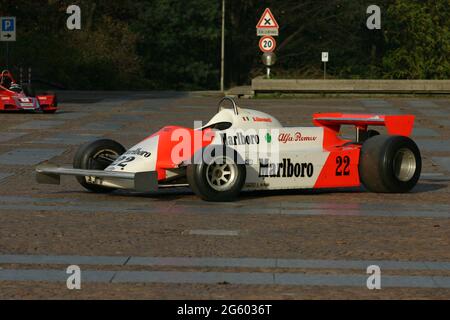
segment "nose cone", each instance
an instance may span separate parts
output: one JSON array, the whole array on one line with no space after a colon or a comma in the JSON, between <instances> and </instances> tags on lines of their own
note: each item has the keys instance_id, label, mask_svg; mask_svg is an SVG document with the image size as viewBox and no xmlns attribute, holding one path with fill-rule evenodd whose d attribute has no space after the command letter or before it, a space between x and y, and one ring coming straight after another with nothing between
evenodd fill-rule
<instances>
[{"instance_id":1,"label":"nose cone","mask_svg":"<svg viewBox=\"0 0 450 320\"><path fill-rule=\"evenodd\" d=\"M131 148L126 152L114 161L106 170L108 171L131 172L140 172L155 171L158 153L159 136L153 136L136 145Z\"/></svg>"}]
</instances>

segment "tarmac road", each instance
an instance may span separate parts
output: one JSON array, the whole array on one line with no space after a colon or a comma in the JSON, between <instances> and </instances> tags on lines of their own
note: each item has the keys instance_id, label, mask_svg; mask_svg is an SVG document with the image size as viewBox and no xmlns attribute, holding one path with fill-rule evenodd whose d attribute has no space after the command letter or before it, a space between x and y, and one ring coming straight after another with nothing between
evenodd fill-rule
<instances>
[{"instance_id":1,"label":"tarmac road","mask_svg":"<svg viewBox=\"0 0 450 320\"><path fill-rule=\"evenodd\" d=\"M72 177L65 177L61 186L38 185L34 180L34 168L39 163L50 159L53 163L70 165L78 145L102 137L112 138L129 147L166 124L192 126L194 120L208 121L216 111L218 97L202 97L176 93L123 93L100 96L80 93L67 97L56 115L28 114L0 114L0 298L96 298L249 299L313 299L450 298L450 128L450 99L420 97L390 98L353 98L277 100L240 100L241 105L270 113L287 125L311 125L311 113L331 111L390 114L407 112L417 116L414 138L420 146L423 158L423 176L412 193L400 195L370 194L361 189L342 191L301 191L244 193L236 203L216 204L202 202L187 189L167 190L152 194L115 193L111 195L99 195L85 192ZM78 264L82 272L82 290L69 290L66 286L66 267ZM381 290L367 290L367 269L371 264L381 267Z\"/></svg>"}]
</instances>

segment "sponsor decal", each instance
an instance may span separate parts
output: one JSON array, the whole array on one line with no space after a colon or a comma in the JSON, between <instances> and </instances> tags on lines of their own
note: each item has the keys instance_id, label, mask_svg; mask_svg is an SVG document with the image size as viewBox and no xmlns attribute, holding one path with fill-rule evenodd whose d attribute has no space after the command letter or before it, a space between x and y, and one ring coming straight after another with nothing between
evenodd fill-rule
<instances>
[{"instance_id":1,"label":"sponsor decal","mask_svg":"<svg viewBox=\"0 0 450 320\"><path fill-rule=\"evenodd\" d=\"M267 133L265 137L267 143L271 143L272 141L272 137L270 133Z\"/></svg>"},{"instance_id":2,"label":"sponsor decal","mask_svg":"<svg viewBox=\"0 0 450 320\"><path fill-rule=\"evenodd\" d=\"M314 167L312 163L295 163L288 159L284 158L281 163L270 163L268 159L260 159L259 177L277 177L281 178L302 177L312 177L314 173Z\"/></svg>"},{"instance_id":3,"label":"sponsor decal","mask_svg":"<svg viewBox=\"0 0 450 320\"><path fill-rule=\"evenodd\" d=\"M245 135L244 134L239 132L240 133L238 133L234 135L221 134L222 141L224 145L250 145L259 144L260 140L259 136L255 134Z\"/></svg>"},{"instance_id":4,"label":"sponsor decal","mask_svg":"<svg viewBox=\"0 0 450 320\"><path fill-rule=\"evenodd\" d=\"M147 151L143 150L141 149L143 148L137 148L139 149L131 150L127 151L124 155L133 155L142 156L146 158L149 158L151 155L151 153Z\"/></svg>"},{"instance_id":5,"label":"sponsor decal","mask_svg":"<svg viewBox=\"0 0 450 320\"><path fill-rule=\"evenodd\" d=\"M278 138L279 142L281 142L285 144L289 142L312 142L317 141L318 137L316 136L303 136L301 132L296 132L295 134L287 133L281 133Z\"/></svg>"},{"instance_id":6,"label":"sponsor decal","mask_svg":"<svg viewBox=\"0 0 450 320\"><path fill-rule=\"evenodd\" d=\"M253 117L253 121L256 122L266 122L271 123L272 121L272 119L271 118L267 118Z\"/></svg>"}]
</instances>

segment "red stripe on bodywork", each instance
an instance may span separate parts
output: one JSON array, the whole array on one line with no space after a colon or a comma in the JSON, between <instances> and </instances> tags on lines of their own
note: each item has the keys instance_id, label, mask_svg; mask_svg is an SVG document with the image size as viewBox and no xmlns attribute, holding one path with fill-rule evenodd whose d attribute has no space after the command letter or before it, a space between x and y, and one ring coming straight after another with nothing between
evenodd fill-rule
<instances>
[{"instance_id":1,"label":"red stripe on bodywork","mask_svg":"<svg viewBox=\"0 0 450 320\"><path fill-rule=\"evenodd\" d=\"M174 140L174 134L176 130L182 130L186 133L186 137L190 138L190 150L183 150L184 153L179 154L183 161L191 159L196 152L210 144L214 137L214 133L211 129L199 130L193 130L193 129L175 126L166 126L148 138L151 138L157 136L159 137L157 158L156 163L156 170L158 173L158 180L162 180L166 179L166 170L176 168L180 165L181 161L177 163L172 160L172 151L178 144L183 143L183 139ZM197 139L200 137L201 141L197 142L195 140L195 135Z\"/></svg>"},{"instance_id":2,"label":"red stripe on bodywork","mask_svg":"<svg viewBox=\"0 0 450 320\"><path fill-rule=\"evenodd\" d=\"M360 181L358 168L360 152L360 146L356 145L352 145L347 147L336 147L329 152L331 152L328 157L316 182L314 188L323 188L346 187L360 186Z\"/></svg>"}]
</instances>

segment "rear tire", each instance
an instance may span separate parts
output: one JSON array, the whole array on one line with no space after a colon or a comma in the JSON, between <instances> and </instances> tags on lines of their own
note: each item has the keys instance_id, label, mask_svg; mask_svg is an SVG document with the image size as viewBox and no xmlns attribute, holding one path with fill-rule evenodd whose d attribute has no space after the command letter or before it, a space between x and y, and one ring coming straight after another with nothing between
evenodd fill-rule
<instances>
[{"instance_id":1,"label":"rear tire","mask_svg":"<svg viewBox=\"0 0 450 320\"><path fill-rule=\"evenodd\" d=\"M188 182L192 190L201 198L206 201L217 202L229 202L236 199L244 186L246 179L246 168L244 164L238 164L238 157L235 155L233 160L224 153L218 156L213 156L211 160L207 162L203 161L199 164L192 164L187 167L186 173Z\"/></svg>"},{"instance_id":2,"label":"rear tire","mask_svg":"<svg viewBox=\"0 0 450 320\"><path fill-rule=\"evenodd\" d=\"M84 145L79 148L75 155L73 163L73 167L77 169L98 170L103 170L109 166L116 158L123 154L126 150L122 145L115 141L107 139L102 139ZM85 177L81 177L77 176L76 179L83 187L90 191L98 193L108 193L114 191L115 189L88 183Z\"/></svg>"},{"instance_id":3,"label":"rear tire","mask_svg":"<svg viewBox=\"0 0 450 320\"><path fill-rule=\"evenodd\" d=\"M362 183L369 191L379 193L405 193L411 190L417 183L420 177L422 164L420 152L415 142L408 137L400 136L394 136L376 135L365 141L362 147L360 156L359 171L360 178Z\"/></svg>"}]
</instances>

